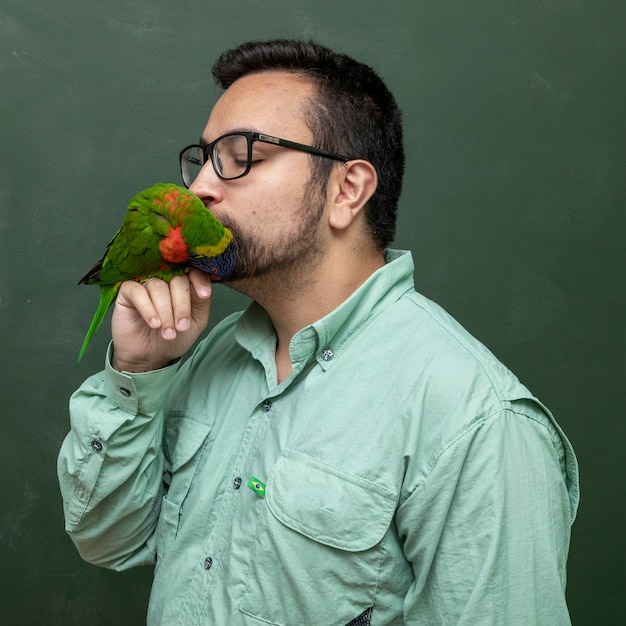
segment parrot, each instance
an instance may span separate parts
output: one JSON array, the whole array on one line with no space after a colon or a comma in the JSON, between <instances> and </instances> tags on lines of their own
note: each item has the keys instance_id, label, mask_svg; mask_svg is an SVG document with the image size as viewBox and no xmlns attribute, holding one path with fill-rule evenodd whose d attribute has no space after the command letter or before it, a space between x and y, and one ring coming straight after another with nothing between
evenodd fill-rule
<instances>
[{"instance_id":1,"label":"parrot","mask_svg":"<svg viewBox=\"0 0 626 626\"><path fill-rule=\"evenodd\" d=\"M157 183L139 193L130 200L123 223L110 240L102 257L77 284L96 285L100 286L100 297L98 305L78 355L77 364L81 361L89 343L116 298L123 281L132 280L144 283L155 276L167 281L193 267L197 268L209 274L213 280L222 280L232 272L237 259L237 244L231 231L222 225L197 196L185 188L171 183Z\"/></svg>"}]
</instances>

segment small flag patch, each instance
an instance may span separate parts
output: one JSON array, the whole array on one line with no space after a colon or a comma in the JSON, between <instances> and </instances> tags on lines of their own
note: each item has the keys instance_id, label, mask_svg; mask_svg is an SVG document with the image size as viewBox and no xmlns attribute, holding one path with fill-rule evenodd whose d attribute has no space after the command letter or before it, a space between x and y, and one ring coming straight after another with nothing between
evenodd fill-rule
<instances>
[{"instance_id":1,"label":"small flag patch","mask_svg":"<svg viewBox=\"0 0 626 626\"><path fill-rule=\"evenodd\" d=\"M263 498L265 497L265 484L254 477L251 477L246 485L252 490L259 496Z\"/></svg>"}]
</instances>

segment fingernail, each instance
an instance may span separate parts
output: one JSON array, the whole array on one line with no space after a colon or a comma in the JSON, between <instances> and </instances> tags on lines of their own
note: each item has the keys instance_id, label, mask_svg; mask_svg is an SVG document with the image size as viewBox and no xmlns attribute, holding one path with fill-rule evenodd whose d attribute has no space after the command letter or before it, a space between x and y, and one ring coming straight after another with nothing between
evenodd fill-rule
<instances>
[{"instance_id":1,"label":"fingernail","mask_svg":"<svg viewBox=\"0 0 626 626\"><path fill-rule=\"evenodd\" d=\"M176 333L174 329L172 328L167 328L163 330L162 336L166 339L173 339L176 337Z\"/></svg>"},{"instance_id":2,"label":"fingernail","mask_svg":"<svg viewBox=\"0 0 626 626\"><path fill-rule=\"evenodd\" d=\"M157 317L153 317L150 321L150 326L154 328L158 328L160 325L160 321Z\"/></svg>"},{"instance_id":3,"label":"fingernail","mask_svg":"<svg viewBox=\"0 0 626 626\"><path fill-rule=\"evenodd\" d=\"M178 321L177 325L177 329L181 331L185 331L189 329L190 325L190 320L187 318L183 318Z\"/></svg>"}]
</instances>

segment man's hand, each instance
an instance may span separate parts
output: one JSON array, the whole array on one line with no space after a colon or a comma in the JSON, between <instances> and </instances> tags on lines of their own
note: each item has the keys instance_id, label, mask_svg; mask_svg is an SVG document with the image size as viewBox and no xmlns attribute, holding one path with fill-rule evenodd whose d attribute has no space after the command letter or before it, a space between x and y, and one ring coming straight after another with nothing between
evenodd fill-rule
<instances>
[{"instance_id":1,"label":"man's hand","mask_svg":"<svg viewBox=\"0 0 626 626\"><path fill-rule=\"evenodd\" d=\"M169 283L156 278L151 279L144 284L133 281L123 282L117 297L112 319L112 332L114 349L113 366L120 371L145 372L163 367L173 360L183 355L193 344L208 323L212 295L211 282L208 274L193 268L188 275L174 277Z\"/></svg>"}]
</instances>

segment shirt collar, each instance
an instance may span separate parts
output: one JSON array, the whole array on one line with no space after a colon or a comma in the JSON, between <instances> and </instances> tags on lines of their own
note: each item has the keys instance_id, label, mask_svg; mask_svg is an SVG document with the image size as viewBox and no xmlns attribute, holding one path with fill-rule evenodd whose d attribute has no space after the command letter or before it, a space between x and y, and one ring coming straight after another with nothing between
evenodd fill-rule
<instances>
[{"instance_id":1,"label":"shirt collar","mask_svg":"<svg viewBox=\"0 0 626 626\"><path fill-rule=\"evenodd\" d=\"M413 277L414 265L411 252L389 249L385 251L386 264L375 272L347 299L331 313L296 333L290 343L290 354L295 376L315 357L323 369L330 367L336 357L340 358L342 345L355 331L399 298L408 290L413 289ZM238 320L236 332L236 340L267 368L273 362L276 343L276 336L268 315L258 304L252 303Z\"/></svg>"}]
</instances>

